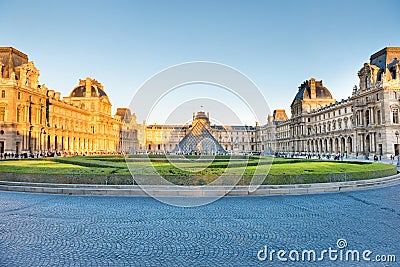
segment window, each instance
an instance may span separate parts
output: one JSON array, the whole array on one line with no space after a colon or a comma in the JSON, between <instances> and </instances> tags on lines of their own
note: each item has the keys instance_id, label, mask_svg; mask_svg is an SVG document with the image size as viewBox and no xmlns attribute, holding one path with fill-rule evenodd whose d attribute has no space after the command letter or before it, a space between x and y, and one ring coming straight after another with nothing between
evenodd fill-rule
<instances>
[{"instance_id":1,"label":"window","mask_svg":"<svg viewBox=\"0 0 400 267\"><path fill-rule=\"evenodd\" d=\"M43 119L41 118L43 118L42 113L43 115L43 110L44 109L40 108L39 119L39 124L42 124L43 123Z\"/></svg>"},{"instance_id":2,"label":"window","mask_svg":"<svg viewBox=\"0 0 400 267\"><path fill-rule=\"evenodd\" d=\"M18 92L17 97L19 101L21 98L21 92Z\"/></svg>"},{"instance_id":3,"label":"window","mask_svg":"<svg viewBox=\"0 0 400 267\"><path fill-rule=\"evenodd\" d=\"M17 119L16 117L18 123L19 121L20 123L21 117L21 109L19 108L17 108L17 114L16 115Z\"/></svg>"},{"instance_id":4,"label":"window","mask_svg":"<svg viewBox=\"0 0 400 267\"><path fill-rule=\"evenodd\" d=\"M365 87L366 89L369 88L370 84L369 83L369 78L367 75L365 78Z\"/></svg>"},{"instance_id":5,"label":"window","mask_svg":"<svg viewBox=\"0 0 400 267\"><path fill-rule=\"evenodd\" d=\"M377 124L380 125L381 123L381 112L379 109L377 112Z\"/></svg>"},{"instance_id":6,"label":"window","mask_svg":"<svg viewBox=\"0 0 400 267\"><path fill-rule=\"evenodd\" d=\"M393 119L393 123L396 124L400 123L399 122L399 116L398 112L399 112L398 108L396 108L392 110Z\"/></svg>"},{"instance_id":7,"label":"window","mask_svg":"<svg viewBox=\"0 0 400 267\"><path fill-rule=\"evenodd\" d=\"M2 90L1 95L2 98L5 98L6 97L6 93L5 90Z\"/></svg>"},{"instance_id":8,"label":"window","mask_svg":"<svg viewBox=\"0 0 400 267\"><path fill-rule=\"evenodd\" d=\"M5 107L0 107L0 121L5 121Z\"/></svg>"}]
</instances>

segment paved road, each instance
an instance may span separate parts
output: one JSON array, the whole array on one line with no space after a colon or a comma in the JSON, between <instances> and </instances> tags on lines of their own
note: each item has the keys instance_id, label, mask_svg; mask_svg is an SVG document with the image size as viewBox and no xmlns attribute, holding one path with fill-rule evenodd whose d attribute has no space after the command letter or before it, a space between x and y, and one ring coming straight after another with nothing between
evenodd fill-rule
<instances>
[{"instance_id":1,"label":"paved road","mask_svg":"<svg viewBox=\"0 0 400 267\"><path fill-rule=\"evenodd\" d=\"M194 208L181 208L166 205L148 197L106 197L53 195L0 192L0 266L209 266L239 266L272 265L269 260L259 261L256 254L267 245L269 250L273 249L296 250L313 249L318 253L327 248L337 249L337 240L341 238L346 240L348 245L345 249L369 250L374 251L370 258L377 254L397 256L397 263L387 266L398 266L400 258L400 185L383 188L352 192L318 195L254 197L226 197L210 205ZM316 266L347 265L365 266L367 262L348 262L332 261L325 255L325 261L312 264ZM289 261L289 265L304 266L304 262ZM275 265L281 262L275 257L271 263Z\"/></svg>"}]
</instances>

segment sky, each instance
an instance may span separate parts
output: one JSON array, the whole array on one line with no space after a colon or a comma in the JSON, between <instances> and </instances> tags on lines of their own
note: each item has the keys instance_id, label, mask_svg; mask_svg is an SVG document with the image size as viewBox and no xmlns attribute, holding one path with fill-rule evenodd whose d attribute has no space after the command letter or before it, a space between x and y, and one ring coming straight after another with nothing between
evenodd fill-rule
<instances>
[{"instance_id":1,"label":"sky","mask_svg":"<svg viewBox=\"0 0 400 267\"><path fill-rule=\"evenodd\" d=\"M372 54L387 46L400 46L400 22L399 18L400 0L377 1L368 0L338 1L291 0L285 1L225 1L221 0L183 1L73 1L0 1L0 46L11 46L27 54L40 71L40 83L67 96L81 78L93 77L103 84L115 111L117 107L128 107L136 92L147 80L161 71L178 64L195 61L207 61L220 63L240 71L256 84L267 100L270 110L284 108L290 116L290 105L301 83L312 77L322 81L337 100L350 96L353 86L359 83L357 73ZM146 119L148 123L163 123L172 108L183 103L182 97L167 97L157 113L145 118L138 117L138 121ZM211 103L195 101L177 116L177 122L192 116L192 112L203 110L222 118L224 113ZM189 99L210 97L212 85L207 89L190 86L178 94ZM231 104L234 114L246 113L236 103L234 97L225 92L219 101ZM241 122L245 124L254 125L252 118L244 117Z\"/></svg>"}]
</instances>

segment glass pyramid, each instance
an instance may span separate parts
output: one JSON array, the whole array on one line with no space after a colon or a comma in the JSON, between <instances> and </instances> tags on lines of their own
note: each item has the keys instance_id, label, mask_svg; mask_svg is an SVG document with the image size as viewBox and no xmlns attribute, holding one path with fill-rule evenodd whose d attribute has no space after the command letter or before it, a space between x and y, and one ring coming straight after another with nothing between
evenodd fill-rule
<instances>
[{"instance_id":1,"label":"glass pyramid","mask_svg":"<svg viewBox=\"0 0 400 267\"><path fill-rule=\"evenodd\" d=\"M201 121L197 121L190 131L179 143L173 150L172 153L179 154L201 154L205 155L220 154L225 154L227 153L222 147L219 143L212 135Z\"/></svg>"}]
</instances>

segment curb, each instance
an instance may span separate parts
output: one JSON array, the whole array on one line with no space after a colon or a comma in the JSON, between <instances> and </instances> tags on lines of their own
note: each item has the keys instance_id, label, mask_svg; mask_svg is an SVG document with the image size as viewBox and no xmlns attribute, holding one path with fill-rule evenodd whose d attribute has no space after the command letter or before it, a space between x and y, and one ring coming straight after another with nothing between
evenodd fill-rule
<instances>
[{"instance_id":1,"label":"curb","mask_svg":"<svg viewBox=\"0 0 400 267\"><path fill-rule=\"evenodd\" d=\"M395 185L400 183L400 173L392 176L365 180L343 182L304 184L280 185L261 185L254 191L249 191L249 186L234 186L232 190L230 186L214 186L210 187L194 186L180 186L178 191L176 186L164 185L150 185L146 186L130 185L100 185L78 184L64 184L42 183L0 181L0 190L5 191L53 194L84 195L121 196L143 196L172 197L212 197L225 195L228 196L257 196L280 195L319 194L320 193L337 192L366 189Z\"/></svg>"}]
</instances>

